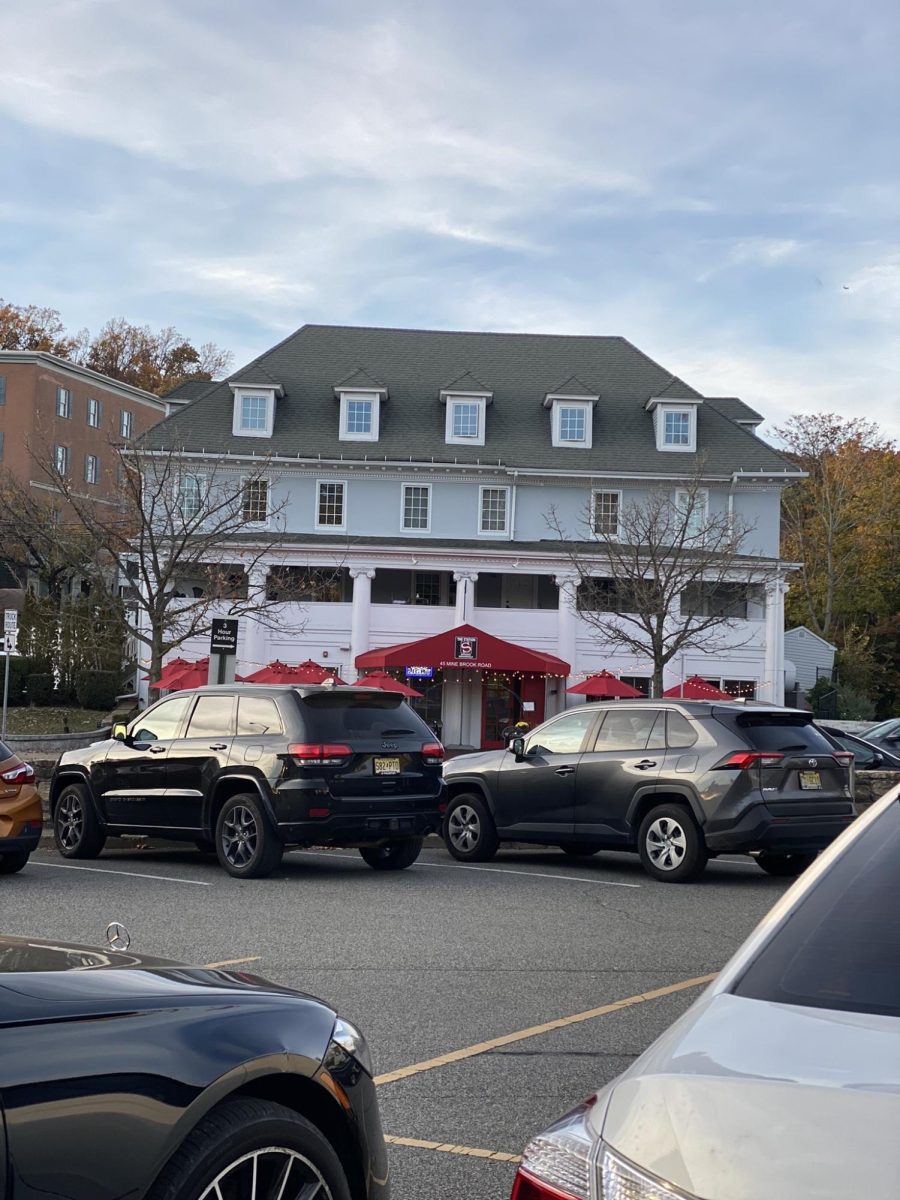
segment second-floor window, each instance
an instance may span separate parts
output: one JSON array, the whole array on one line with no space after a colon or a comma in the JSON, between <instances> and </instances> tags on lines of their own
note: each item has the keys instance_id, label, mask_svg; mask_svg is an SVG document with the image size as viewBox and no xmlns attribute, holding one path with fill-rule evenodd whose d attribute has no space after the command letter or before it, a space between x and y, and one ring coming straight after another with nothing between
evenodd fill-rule
<instances>
[{"instance_id":1,"label":"second-floor window","mask_svg":"<svg viewBox=\"0 0 900 1200\"><path fill-rule=\"evenodd\" d=\"M130 439L132 435L133 425L133 419L131 411L123 410L120 415L119 431L121 438Z\"/></svg>"},{"instance_id":2,"label":"second-floor window","mask_svg":"<svg viewBox=\"0 0 900 1200\"><path fill-rule=\"evenodd\" d=\"M98 481L99 475L99 461L97 456L88 453L85 457L84 479L87 483L95 485Z\"/></svg>"},{"instance_id":3,"label":"second-floor window","mask_svg":"<svg viewBox=\"0 0 900 1200\"><path fill-rule=\"evenodd\" d=\"M345 525L345 484L340 481L323 481L318 484L317 500L316 525L321 528L342 529Z\"/></svg>"},{"instance_id":4,"label":"second-floor window","mask_svg":"<svg viewBox=\"0 0 900 1200\"><path fill-rule=\"evenodd\" d=\"M447 401L445 440L447 444L485 445L485 429L487 396L448 396Z\"/></svg>"},{"instance_id":5,"label":"second-floor window","mask_svg":"<svg viewBox=\"0 0 900 1200\"><path fill-rule=\"evenodd\" d=\"M560 397L552 399L552 445L558 447L591 449L592 445L593 423L593 407L591 402Z\"/></svg>"},{"instance_id":6,"label":"second-floor window","mask_svg":"<svg viewBox=\"0 0 900 1200\"><path fill-rule=\"evenodd\" d=\"M480 508L479 533L493 535L506 535L508 531L509 488L503 487L496 487L486 486L480 488Z\"/></svg>"},{"instance_id":7,"label":"second-floor window","mask_svg":"<svg viewBox=\"0 0 900 1200\"><path fill-rule=\"evenodd\" d=\"M59 386L57 388L56 412L58 417L69 419L71 418L71 392L66 388Z\"/></svg>"},{"instance_id":8,"label":"second-floor window","mask_svg":"<svg viewBox=\"0 0 900 1200\"><path fill-rule=\"evenodd\" d=\"M181 478L178 490L177 503L179 512L185 521L190 521L197 517L202 507L203 481L198 475L186 475Z\"/></svg>"},{"instance_id":9,"label":"second-floor window","mask_svg":"<svg viewBox=\"0 0 900 1200\"><path fill-rule=\"evenodd\" d=\"M618 539L620 535L620 523L621 493L617 491L595 491L593 509L593 531L596 536L613 539Z\"/></svg>"},{"instance_id":10,"label":"second-floor window","mask_svg":"<svg viewBox=\"0 0 900 1200\"><path fill-rule=\"evenodd\" d=\"M428 531L430 522L430 487L426 485L404 485L402 491L402 529L408 530Z\"/></svg>"},{"instance_id":11,"label":"second-floor window","mask_svg":"<svg viewBox=\"0 0 900 1200\"><path fill-rule=\"evenodd\" d=\"M691 440L691 415L688 411L670 410L664 413L663 444L668 447L689 447Z\"/></svg>"},{"instance_id":12,"label":"second-floor window","mask_svg":"<svg viewBox=\"0 0 900 1200\"><path fill-rule=\"evenodd\" d=\"M57 444L54 451L54 462L56 471L60 475L64 475L68 473L69 465L69 447Z\"/></svg>"},{"instance_id":13,"label":"second-floor window","mask_svg":"<svg viewBox=\"0 0 900 1200\"><path fill-rule=\"evenodd\" d=\"M678 519L677 526L673 531L677 536L682 530L688 539L701 538L707 530L709 501L708 491L704 489L694 491L678 489L675 493L675 503Z\"/></svg>"},{"instance_id":14,"label":"second-floor window","mask_svg":"<svg viewBox=\"0 0 900 1200\"><path fill-rule=\"evenodd\" d=\"M264 395L246 395L241 396L240 419L240 431L256 432L265 430L267 426L268 398Z\"/></svg>"},{"instance_id":15,"label":"second-floor window","mask_svg":"<svg viewBox=\"0 0 900 1200\"><path fill-rule=\"evenodd\" d=\"M346 392L341 394L340 401L339 436L341 440L352 441L378 441L379 431L380 400L377 393Z\"/></svg>"},{"instance_id":16,"label":"second-floor window","mask_svg":"<svg viewBox=\"0 0 900 1200\"><path fill-rule=\"evenodd\" d=\"M244 487L242 501L242 517L245 522L255 524L264 524L268 519L269 484L267 480L249 480Z\"/></svg>"},{"instance_id":17,"label":"second-floor window","mask_svg":"<svg viewBox=\"0 0 900 1200\"><path fill-rule=\"evenodd\" d=\"M87 424L92 427L98 428L101 422L101 402L94 398L88 398L87 403Z\"/></svg>"}]
</instances>

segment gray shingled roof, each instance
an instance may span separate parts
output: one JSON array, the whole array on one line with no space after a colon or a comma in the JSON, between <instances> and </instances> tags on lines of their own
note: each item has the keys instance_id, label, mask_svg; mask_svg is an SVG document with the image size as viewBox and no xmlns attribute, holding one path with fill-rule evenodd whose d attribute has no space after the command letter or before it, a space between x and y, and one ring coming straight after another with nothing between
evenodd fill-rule
<instances>
[{"instance_id":1,"label":"gray shingled roof","mask_svg":"<svg viewBox=\"0 0 900 1200\"><path fill-rule=\"evenodd\" d=\"M350 390L361 389L376 391L386 390L386 386L383 382L374 379L362 368L358 368L334 384L334 391L338 392L342 389Z\"/></svg>"},{"instance_id":2,"label":"gray shingled roof","mask_svg":"<svg viewBox=\"0 0 900 1200\"><path fill-rule=\"evenodd\" d=\"M710 397L706 402L712 405L718 411L733 421L762 422L765 418L740 399L735 397Z\"/></svg>"},{"instance_id":3,"label":"gray shingled roof","mask_svg":"<svg viewBox=\"0 0 900 1200\"><path fill-rule=\"evenodd\" d=\"M710 473L723 474L736 470L777 472L794 469L776 451L709 404L698 405L698 454L665 454L656 450L652 415L643 409L649 398L663 394L691 399L700 395L623 338L457 332L307 325L231 376L232 381L251 380L259 367L284 387L285 395L277 403L272 443L232 435L232 392L225 381L155 426L144 439L145 446L199 451L291 455L351 460L428 461L490 464L558 471L588 471L671 475L675 470L689 472L701 461ZM391 398L381 411L379 442L339 441L339 422L333 401L334 383L361 369L387 386ZM444 445L445 416L439 397L447 382L469 372L477 379L489 380L493 395L484 446ZM599 400L593 411L593 449L587 450L551 447L551 413L542 405L546 395L573 375Z\"/></svg>"},{"instance_id":4,"label":"gray shingled roof","mask_svg":"<svg viewBox=\"0 0 900 1200\"><path fill-rule=\"evenodd\" d=\"M486 386L468 370L441 388L440 391L451 392L455 390L461 392L490 393L492 389Z\"/></svg>"},{"instance_id":5,"label":"gray shingled roof","mask_svg":"<svg viewBox=\"0 0 900 1200\"><path fill-rule=\"evenodd\" d=\"M187 403L194 400L213 387L215 381L190 379L184 381L159 398L163 400L180 401Z\"/></svg>"}]
</instances>

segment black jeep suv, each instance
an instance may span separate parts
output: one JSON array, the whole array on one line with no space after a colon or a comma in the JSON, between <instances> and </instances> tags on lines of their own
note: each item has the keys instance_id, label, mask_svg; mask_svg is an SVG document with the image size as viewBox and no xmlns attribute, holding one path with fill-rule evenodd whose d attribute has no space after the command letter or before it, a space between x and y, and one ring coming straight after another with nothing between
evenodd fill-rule
<instances>
[{"instance_id":1,"label":"black jeep suv","mask_svg":"<svg viewBox=\"0 0 900 1200\"><path fill-rule=\"evenodd\" d=\"M444 773L449 795L443 833L448 850L456 859L482 861L492 858L502 840L558 845L568 855L592 854L601 849L637 851L648 874L665 881L682 882L699 876L710 857L729 852L752 853L767 873L796 876L855 816L851 767L853 755L836 748L804 712L759 705L661 700L639 700L586 704L551 719L522 738L512 739L509 749L459 757L447 763Z\"/></svg>"},{"instance_id":2,"label":"black jeep suv","mask_svg":"<svg viewBox=\"0 0 900 1200\"><path fill-rule=\"evenodd\" d=\"M358 847L365 862L379 870L406 868L418 858L426 833L439 831L445 806L441 769L444 751L428 727L399 695L354 687L300 687L235 684L178 692L147 709L128 727L116 726L114 738L62 755L52 775L50 802L55 841L60 853L69 858L96 858L109 835L138 834L193 842L202 850L216 853L222 866L232 875L247 878L269 875L276 869L287 846L326 846Z\"/></svg>"}]
</instances>

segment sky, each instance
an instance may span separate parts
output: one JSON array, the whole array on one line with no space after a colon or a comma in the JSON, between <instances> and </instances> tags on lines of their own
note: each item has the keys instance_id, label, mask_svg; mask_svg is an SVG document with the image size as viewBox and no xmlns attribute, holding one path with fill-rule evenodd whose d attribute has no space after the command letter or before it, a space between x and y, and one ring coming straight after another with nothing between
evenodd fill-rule
<instances>
[{"instance_id":1,"label":"sky","mask_svg":"<svg viewBox=\"0 0 900 1200\"><path fill-rule=\"evenodd\" d=\"M97 329L109 316L178 329L197 344L210 340L231 350L239 367L306 322L459 329L622 335L706 395L739 395L776 424L796 412L829 411L876 420L889 435L900 437L900 9L895 0L753 0L458 0L367 3L339 0L32 0L0 10L0 297L58 308L67 327Z\"/></svg>"}]
</instances>

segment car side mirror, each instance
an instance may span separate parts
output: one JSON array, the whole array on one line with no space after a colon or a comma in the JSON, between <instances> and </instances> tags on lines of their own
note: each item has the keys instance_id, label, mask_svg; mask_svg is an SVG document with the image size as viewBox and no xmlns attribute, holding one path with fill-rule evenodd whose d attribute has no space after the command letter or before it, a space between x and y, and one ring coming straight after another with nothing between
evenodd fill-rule
<instances>
[{"instance_id":1,"label":"car side mirror","mask_svg":"<svg viewBox=\"0 0 900 1200\"><path fill-rule=\"evenodd\" d=\"M518 761L522 761L525 756L525 739L519 735L511 739L509 746L510 750Z\"/></svg>"},{"instance_id":2,"label":"car side mirror","mask_svg":"<svg viewBox=\"0 0 900 1200\"><path fill-rule=\"evenodd\" d=\"M884 761L884 757L880 752L875 752L872 757L870 765L873 768L877 768L883 765Z\"/></svg>"},{"instance_id":3,"label":"car side mirror","mask_svg":"<svg viewBox=\"0 0 900 1200\"><path fill-rule=\"evenodd\" d=\"M127 726L121 722L114 725L112 735L114 740L122 742L127 742Z\"/></svg>"}]
</instances>

